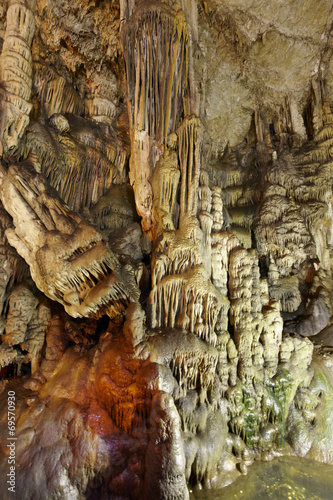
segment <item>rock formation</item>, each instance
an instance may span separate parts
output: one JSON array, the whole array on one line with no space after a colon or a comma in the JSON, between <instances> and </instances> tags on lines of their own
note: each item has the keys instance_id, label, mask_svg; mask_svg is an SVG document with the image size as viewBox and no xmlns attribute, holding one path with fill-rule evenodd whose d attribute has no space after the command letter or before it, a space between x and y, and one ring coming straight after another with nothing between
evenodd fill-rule
<instances>
[{"instance_id":1,"label":"rock formation","mask_svg":"<svg viewBox=\"0 0 333 500\"><path fill-rule=\"evenodd\" d=\"M333 12L330 0L322 0L315 11L312 0L289 2L283 8L272 3L237 1L142 0L49 2L12 0L0 6L0 365L1 369L0 480L3 498L11 498L5 474L14 470L17 498L182 500L190 497L188 489L221 488L245 472L254 460L270 460L285 453L333 464L332 252L333 248L333 93L332 38ZM15 432L8 423L9 395L15 395ZM8 437L15 435L14 469L9 469Z\"/></svg>"}]
</instances>

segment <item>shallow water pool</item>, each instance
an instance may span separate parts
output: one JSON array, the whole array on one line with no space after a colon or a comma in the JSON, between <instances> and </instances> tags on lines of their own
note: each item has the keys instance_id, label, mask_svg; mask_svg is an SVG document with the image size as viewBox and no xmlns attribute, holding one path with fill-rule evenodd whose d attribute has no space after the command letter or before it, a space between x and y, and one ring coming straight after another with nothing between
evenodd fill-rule
<instances>
[{"instance_id":1,"label":"shallow water pool","mask_svg":"<svg viewBox=\"0 0 333 500\"><path fill-rule=\"evenodd\" d=\"M242 500L258 500L262 499L293 500L333 500L333 466L318 463L310 460L293 457L282 457L269 462L256 462L249 467L247 476L241 476L232 484L220 490L213 490L199 491L191 493L191 500L229 500L233 499Z\"/></svg>"}]
</instances>

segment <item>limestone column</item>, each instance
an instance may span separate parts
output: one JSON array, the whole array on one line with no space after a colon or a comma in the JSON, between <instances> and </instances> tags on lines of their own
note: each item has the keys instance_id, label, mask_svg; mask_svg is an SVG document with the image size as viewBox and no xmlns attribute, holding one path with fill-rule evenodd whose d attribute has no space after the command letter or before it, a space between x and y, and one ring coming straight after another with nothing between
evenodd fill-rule
<instances>
[{"instance_id":1,"label":"limestone column","mask_svg":"<svg viewBox=\"0 0 333 500\"><path fill-rule=\"evenodd\" d=\"M36 0L29 0L25 2L22 0L11 0L7 13L7 23L2 53L0 57L0 155L5 154L16 148L29 122L29 116L32 106L30 102L32 83L32 57L30 48L34 34L35 27L34 14Z\"/></svg>"}]
</instances>

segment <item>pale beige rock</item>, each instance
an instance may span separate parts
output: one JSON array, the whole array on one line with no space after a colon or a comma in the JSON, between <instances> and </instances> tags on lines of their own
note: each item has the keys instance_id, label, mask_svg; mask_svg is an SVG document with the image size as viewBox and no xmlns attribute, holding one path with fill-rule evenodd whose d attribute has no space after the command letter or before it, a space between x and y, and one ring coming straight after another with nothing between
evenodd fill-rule
<instances>
[{"instance_id":1,"label":"pale beige rock","mask_svg":"<svg viewBox=\"0 0 333 500\"><path fill-rule=\"evenodd\" d=\"M188 83L188 31L183 12L179 9L175 10L166 3L162 3L158 5L151 4L148 10L143 6L133 4L127 5L125 1L122 5L123 14L122 37L125 60L126 65L132 152L130 163L130 180L135 193L138 212L142 219L142 227L145 232L149 232L152 224L151 215L153 196L151 185L153 172L157 161L162 154L169 134L175 131L179 124L181 112L179 108L183 109L183 99ZM155 36L158 43L153 45L151 36L141 40L141 30L143 26L150 33ZM168 76L165 70L165 65L160 65L159 53L163 54L163 58L169 61ZM154 58L156 63L153 69L151 62ZM185 108L185 114L191 111Z\"/></svg>"},{"instance_id":2,"label":"pale beige rock","mask_svg":"<svg viewBox=\"0 0 333 500\"><path fill-rule=\"evenodd\" d=\"M2 86L0 90L1 133L0 138L0 155L16 148L29 122L29 116L32 106L30 102L32 82L32 60L30 48L35 29L34 12L36 0L32 0L26 3L15 0L11 1L7 11L7 23L5 37L0 59L0 81Z\"/></svg>"},{"instance_id":3,"label":"pale beige rock","mask_svg":"<svg viewBox=\"0 0 333 500\"><path fill-rule=\"evenodd\" d=\"M132 294L135 301L139 296L132 269L122 269L116 256L103 240L101 233L79 216L74 214L56 197L48 192L47 184L43 178L28 167L25 169L12 166L8 173L2 168L2 178L1 197L5 207L13 217L15 229L8 230L6 234L11 243L29 264L32 276L36 284L48 297L65 305L67 312L75 317L94 315L100 308L106 307L110 315L120 314L123 307L118 300L119 295L126 301ZM125 282L133 289L127 293Z\"/></svg>"}]
</instances>

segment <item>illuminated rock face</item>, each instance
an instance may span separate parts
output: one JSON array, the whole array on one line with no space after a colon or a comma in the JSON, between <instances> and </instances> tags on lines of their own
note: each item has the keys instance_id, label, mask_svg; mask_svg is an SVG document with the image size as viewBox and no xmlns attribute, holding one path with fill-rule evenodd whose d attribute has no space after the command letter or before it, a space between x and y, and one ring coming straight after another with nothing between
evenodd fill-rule
<instances>
[{"instance_id":1,"label":"illuminated rock face","mask_svg":"<svg viewBox=\"0 0 333 500\"><path fill-rule=\"evenodd\" d=\"M284 452L332 463L333 435L331 420L333 396L331 312L333 223L332 193L333 123L331 104L333 76L329 55L332 51L330 2L321 2L314 15L309 2L294 2L303 14L291 21L283 9L256 2L218 2L121 0L120 4L101 2L8 2L0 12L1 55L0 206L0 335L1 398L0 445L1 491L6 492L8 423L6 419L8 390L16 393L16 490L19 498L107 498L184 500L189 497L187 485L218 489L245 472L254 459L268 460Z\"/></svg>"},{"instance_id":2,"label":"illuminated rock face","mask_svg":"<svg viewBox=\"0 0 333 500\"><path fill-rule=\"evenodd\" d=\"M13 0L9 4L7 12L7 23L0 60L0 80L2 84L0 97L1 107L1 151L8 153L17 147L19 141L23 136L25 129L29 122L29 116L32 106L30 102L32 83L32 58L30 48L34 33L35 26L34 17L35 0L25 2Z\"/></svg>"}]
</instances>

